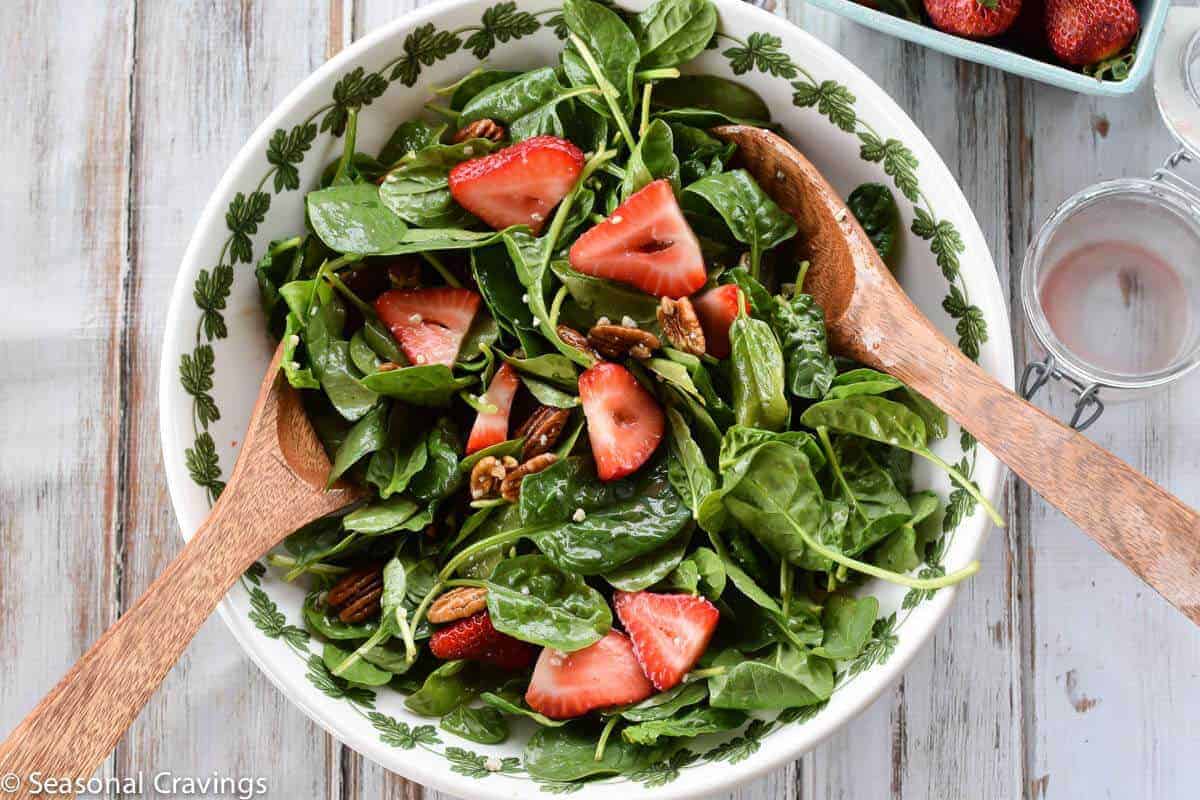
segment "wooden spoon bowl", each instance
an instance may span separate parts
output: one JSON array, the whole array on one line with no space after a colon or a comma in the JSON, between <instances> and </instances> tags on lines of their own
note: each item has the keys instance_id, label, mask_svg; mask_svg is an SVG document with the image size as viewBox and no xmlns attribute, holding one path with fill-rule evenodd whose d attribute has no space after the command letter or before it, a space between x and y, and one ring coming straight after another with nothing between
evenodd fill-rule
<instances>
[{"instance_id":1,"label":"wooden spoon bowl","mask_svg":"<svg viewBox=\"0 0 1200 800\"><path fill-rule=\"evenodd\" d=\"M1083 435L1042 412L990 377L946 339L910 300L881 259L853 214L816 168L787 141L768 131L750 126L733 125L715 128L713 134L738 145L738 158L779 205L794 217L799 227L799 256L811 262L803 287L824 308L832 350L895 376L942 408L1028 484L1195 623L1200 625L1200 519L1195 511Z\"/></svg>"},{"instance_id":2,"label":"wooden spoon bowl","mask_svg":"<svg viewBox=\"0 0 1200 800\"><path fill-rule=\"evenodd\" d=\"M268 367L233 474L209 515L168 568L121 618L100 638L0 745L0 774L29 775L35 771L56 778L88 779L111 751L229 588L259 557L304 524L331 513L359 499L362 490L341 483L325 492L330 463L296 393L279 370L282 345ZM31 780L5 797L31 797Z\"/></svg>"}]
</instances>

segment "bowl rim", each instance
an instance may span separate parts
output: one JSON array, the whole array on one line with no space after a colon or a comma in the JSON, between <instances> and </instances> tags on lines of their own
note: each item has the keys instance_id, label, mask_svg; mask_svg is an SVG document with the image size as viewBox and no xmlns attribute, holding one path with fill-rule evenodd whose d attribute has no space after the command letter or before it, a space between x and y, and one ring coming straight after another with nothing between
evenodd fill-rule
<instances>
[{"instance_id":1,"label":"bowl rim","mask_svg":"<svg viewBox=\"0 0 1200 800\"><path fill-rule=\"evenodd\" d=\"M462 7L485 6L489 0L438 0L387 22L348 46L312 72L280 100L239 149L205 203L180 262L165 319L158 387L160 437L171 504L186 542L193 532L183 530L181 510L190 506L183 493L190 488L184 467L176 456L184 445L174 423L174 365L171 360L180 352L184 327L181 322L192 287L187 279L198 270L204 232L210 230L249 164L259 157L273 131L316 86L350 66L384 40ZM713 0L722 14L757 21L765 31L786 23L790 35L799 36L810 49L871 90L871 113L904 130L906 141L935 156L934 168L945 171L944 190L950 193L956 206L967 211L959 224L966 236L979 242L990 270L979 269L980 278L991 285L983 299L989 302L989 321L1000 336L992 338L999 350L994 377L1011 389L1015 380L1010 320L1003 290L986 240L957 180L919 127L881 87L849 59L802 28L742 0ZM818 716L807 724L812 732L804 746L782 747L743 763L707 773L703 787L681 781L651 789L630 785L639 794L662 800L678 800L728 791L800 757L860 714L898 678L943 622L957 593L957 586L940 591L921 606L930 609L920 630L910 631L887 662L872 670L877 676L872 687L855 693L842 714ZM388 762L374 755L384 748L314 707L271 666L264 647L234 620L232 602L226 596L216 610L238 644L285 698L337 741L386 768ZM407 758L403 777L441 791L483 798L526 797L530 785L471 781L422 758ZM975 480L981 492L994 503L998 500L1007 469L983 449ZM993 527L984 515L980 531L965 556L977 559Z\"/></svg>"}]
</instances>

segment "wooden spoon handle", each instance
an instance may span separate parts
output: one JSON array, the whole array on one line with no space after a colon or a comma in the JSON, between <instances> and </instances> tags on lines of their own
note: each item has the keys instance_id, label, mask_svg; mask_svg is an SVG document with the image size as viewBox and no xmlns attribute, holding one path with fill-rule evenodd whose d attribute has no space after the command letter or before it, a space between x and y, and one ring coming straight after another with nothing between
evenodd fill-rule
<instances>
[{"instance_id":1,"label":"wooden spoon handle","mask_svg":"<svg viewBox=\"0 0 1200 800\"><path fill-rule=\"evenodd\" d=\"M892 341L913 352L881 365L941 407L1042 496L1194 622L1200 626L1200 519L1197 512L1088 438L1045 413L998 383L936 332L912 335L911 329Z\"/></svg>"},{"instance_id":2,"label":"wooden spoon handle","mask_svg":"<svg viewBox=\"0 0 1200 800\"><path fill-rule=\"evenodd\" d=\"M229 536L222 536L215 512L144 595L100 638L0 746L0 775L17 774L24 785L5 797L34 797L29 775L38 771L45 778L89 779L116 744L230 586L249 565L254 556L228 552Z\"/></svg>"}]
</instances>

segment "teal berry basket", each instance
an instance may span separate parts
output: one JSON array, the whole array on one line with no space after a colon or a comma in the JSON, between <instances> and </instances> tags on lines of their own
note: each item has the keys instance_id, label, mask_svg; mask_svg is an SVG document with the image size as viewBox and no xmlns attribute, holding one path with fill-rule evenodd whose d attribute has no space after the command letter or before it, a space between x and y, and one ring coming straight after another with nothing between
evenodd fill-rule
<instances>
[{"instance_id":1,"label":"teal berry basket","mask_svg":"<svg viewBox=\"0 0 1200 800\"><path fill-rule=\"evenodd\" d=\"M1163 29L1171 0L1135 0L1142 22L1142 29L1127 77L1122 80L1099 79L1069 68L1018 53L989 43L971 40L942 32L928 25L916 23L872 9L849 0L808 0L811 4L868 27L944 53L1075 92L1094 95L1117 96L1132 93L1152 70L1155 53Z\"/></svg>"}]
</instances>

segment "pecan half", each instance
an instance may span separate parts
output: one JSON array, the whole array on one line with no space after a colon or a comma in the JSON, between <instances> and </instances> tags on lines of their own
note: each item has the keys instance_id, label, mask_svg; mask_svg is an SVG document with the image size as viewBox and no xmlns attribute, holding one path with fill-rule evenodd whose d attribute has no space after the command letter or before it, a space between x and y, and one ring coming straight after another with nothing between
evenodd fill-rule
<instances>
[{"instance_id":1,"label":"pecan half","mask_svg":"<svg viewBox=\"0 0 1200 800\"><path fill-rule=\"evenodd\" d=\"M676 300L663 296L656 314L665 338L677 349L697 356L704 355L706 348L706 342L702 326L689 299L685 296Z\"/></svg>"},{"instance_id":2,"label":"pecan half","mask_svg":"<svg viewBox=\"0 0 1200 800\"><path fill-rule=\"evenodd\" d=\"M456 144L475 138L482 138L498 143L504 139L506 132L504 127L492 119L484 118L470 123L456 132L452 138L452 142Z\"/></svg>"},{"instance_id":3,"label":"pecan half","mask_svg":"<svg viewBox=\"0 0 1200 800\"><path fill-rule=\"evenodd\" d=\"M627 327L623 325L598 324L589 331L588 340L594 350L607 359L620 359L627 355L639 359L649 358L654 350L661 347L659 339L653 334L635 327Z\"/></svg>"},{"instance_id":4,"label":"pecan half","mask_svg":"<svg viewBox=\"0 0 1200 800\"><path fill-rule=\"evenodd\" d=\"M370 564L355 569L344 576L329 590L326 599L328 605L339 612L338 617L342 622L349 623L361 622L376 616L380 611L380 600L383 588L382 566L378 564Z\"/></svg>"},{"instance_id":5,"label":"pecan half","mask_svg":"<svg viewBox=\"0 0 1200 800\"><path fill-rule=\"evenodd\" d=\"M473 500L493 498L499 495L502 482L508 471L502 461L494 456L486 456L478 461L472 469L470 477L470 492Z\"/></svg>"},{"instance_id":6,"label":"pecan half","mask_svg":"<svg viewBox=\"0 0 1200 800\"><path fill-rule=\"evenodd\" d=\"M527 461L551 450L557 442L570 416L570 410L541 405L517 430L516 435L526 437L522 452L522 460Z\"/></svg>"},{"instance_id":7,"label":"pecan half","mask_svg":"<svg viewBox=\"0 0 1200 800\"><path fill-rule=\"evenodd\" d=\"M527 461L508 473L502 482L500 492L502 497L510 502L515 502L519 500L521 483L526 476L537 473L553 465L557 460L557 456L552 453L544 453Z\"/></svg>"},{"instance_id":8,"label":"pecan half","mask_svg":"<svg viewBox=\"0 0 1200 800\"><path fill-rule=\"evenodd\" d=\"M566 344L582 351L599 359L599 354L595 351L589 342L587 337L575 329L563 324L559 324L556 328L559 338Z\"/></svg>"},{"instance_id":9,"label":"pecan half","mask_svg":"<svg viewBox=\"0 0 1200 800\"><path fill-rule=\"evenodd\" d=\"M479 587L457 587L439 596L432 604L427 613L427 618L430 623L441 624L463 619L487 608L487 589Z\"/></svg>"}]
</instances>

